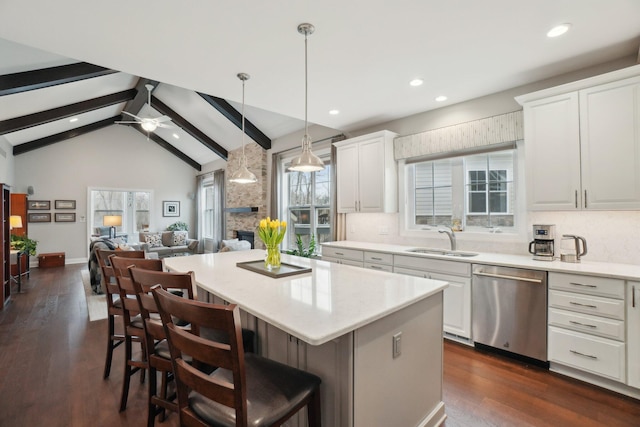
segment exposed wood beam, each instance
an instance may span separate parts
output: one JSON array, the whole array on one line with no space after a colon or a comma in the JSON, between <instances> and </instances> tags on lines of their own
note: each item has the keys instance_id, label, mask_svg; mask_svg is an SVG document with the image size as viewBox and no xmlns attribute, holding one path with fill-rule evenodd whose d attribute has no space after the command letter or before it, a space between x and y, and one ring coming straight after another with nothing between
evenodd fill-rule
<instances>
[{"instance_id":1,"label":"exposed wood beam","mask_svg":"<svg viewBox=\"0 0 640 427\"><path fill-rule=\"evenodd\" d=\"M3 75L0 75L0 96L23 92L52 86L116 73L117 71L84 62L71 64Z\"/></svg>"},{"instance_id":2,"label":"exposed wood beam","mask_svg":"<svg viewBox=\"0 0 640 427\"><path fill-rule=\"evenodd\" d=\"M17 145L13 147L13 154L14 156L38 149L49 145L82 135L102 128L114 124L114 121L119 120L120 116L114 116L116 117L109 118L67 131L29 142Z\"/></svg>"},{"instance_id":3,"label":"exposed wood beam","mask_svg":"<svg viewBox=\"0 0 640 427\"><path fill-rule=\"evenodd\" d=\"M138 115L138 114L144 105L147 101L147 90L145 86L148 84L152 84L154 87L154 91L158 84L158 81L154 81L149 79L143 78L139 78L139 79L135 87L137 93L135 97L129 101L127 103L123 109L123 111ZM122 116L128 120L131 118L128 116L123 116Z\"/></svg>"},{"instance_id":4,"label":"exposed wood beam","mask_svg":"<svg viewBox=\"0 0 640 427\"><path fill-rule=\"evenodd\" d=\"M154 96L151 96L151 106L160 112L161 114L169 116L175 124L179 126L193 137L226 161L228 158L228 151L210 138L180 115Z\"/></svg>"},{"instance_id":5,"label":"exposed wood beam","mask_svg":"<svg viewBox=\"0 0 640 427\"><path fill-rule=\"evenodd\" d=\"M197 92L200 96L235 125L242 131L242 114L239 112L230 104L224 99ZM271 149L271 139L268 137L253 124L245 118L245 133L266 150Z\"/></svg>"},{"instance_id":6,"label":"exposed wood beam","mask_svg":"<svg viewBox=\"0 0 640 427\"><path fill-rule=\"evenodd\" d=\"M148 133L144 131L140 125L135 124L131 124L131 126L141 133L146 136L165 149L191 166L198 171L201 171L201 165L197 162L176 148L172 145L156 134L152 132Z\"/></svg>"},{"instance_id":7,"label":"exposed wood beam","mask_svg":"<svg viewBox=\"0 0 640 427\"><path fill-rule=\"evenodd\" d=\"M61 119L70 117L91 111L108 106L124 102L133 98L136 92L134 88L128 90L92 99L44 111L10 119L4 121L0 121L0 135L9 133Z\"/></svg>"}]
</instances>

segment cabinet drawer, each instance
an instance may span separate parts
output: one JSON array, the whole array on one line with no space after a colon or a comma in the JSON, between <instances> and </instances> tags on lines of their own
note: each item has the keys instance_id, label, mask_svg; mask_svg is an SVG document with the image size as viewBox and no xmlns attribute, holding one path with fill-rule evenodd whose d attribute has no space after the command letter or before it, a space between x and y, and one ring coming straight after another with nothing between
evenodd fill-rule
<instances>
[{"instance_id":1,"label":"cabinet drawer","mask_svg":"<svg viewBox=\"0 0 640 427\"><path fill-rule=\"evenodd\" d=\"M364 262L370 262L380 264L389 264L389 265L393 264L393 255L388 253L374 252L364 251Z\"/></svg>"},{"instance_id":2,"label":"cabinet drawer","mask_svg":"<svg viewBox=\"0 0 640 427\"><path fill-rule=\"evenodd\" d=\"M548 278L549 287L552 289L566 290L574 292L578 292L591 295L602 296L620 299L624 299L625 289L625 284L623 280L617 279L589 276L585 276L550 272Z\"/></svg>"},{"instance_id":3,"label":"cabinet drawer","mask_svg":"<svg viewBox=\"0 0 640 427\"><path fill-rule=\"evenodd\" d=\"M380 271L393 272L393 268L391 265L379 264L365 261L364 263L364 267L367 268Z\"/></svg>"},{"instance_id":4,"label":"cabinet drawer","mask_svg":"<svg viewBox=\"0 0 640 427\"><path fill-rule=\"evenodd\" d=\"M323 246L322 251L322 255L324 256L343 259L348 259L362 262L364 260L363 251L358 250L350 249L337 248L328 246Z\"/></svg>"},{"instance_id":5,"label":"cabinet drawer","mask_svg":"<svg viewBox=\"0 0 640 427\"><path fill-rule=\"evenodd\" d=\"M555 290L549 291L549 307L562 308L578 312L608 317L621 320L624 320L624 314L625 310L624 301L580 294Z\"/></svg>"},{"instance_id":6,"label":"cabinet drawer","mask_svg":"<svg viewBox=\"0 0 640 427\"><path fill-rule=\"evenodd\" d=\"M576 368L619 381L624 381L626 375L625 368L625 344L615 341L565 330L554 327L549 327L549 360L571 366Z\"/></svg>"},{"instance_id":7,"label":"cabinet drawer","mask_svg":"<svg viewBox=\"0 0 640 427\"><path fill-rule=\"evenodd\" d=\"M422 270L428 272L436 272L446 274L458 275L459 276L470 277L471 273L471 264L464 262L449 261L424 257L398 255L394 255L394 267L404 267Z\"/></svg>"},{"instance_id":8,"label":"cabinet drawer","mask_svg":"<svg viewBox=\"0 0 640 427\"><path fill-rule=\"evenodd\" d=\"M548 314L548 321L550 325L562 327L590 334L597 335L621 341L624 341L625 333L624 322L620 320L608 319L606 318L551 308Z\"/></svg>"}]
</instances>

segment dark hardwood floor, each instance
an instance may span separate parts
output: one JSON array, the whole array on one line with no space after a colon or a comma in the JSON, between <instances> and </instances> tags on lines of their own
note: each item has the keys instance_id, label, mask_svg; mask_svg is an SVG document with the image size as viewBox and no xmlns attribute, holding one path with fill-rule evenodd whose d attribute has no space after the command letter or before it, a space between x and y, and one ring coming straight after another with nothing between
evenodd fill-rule
<instances>
[{"instance_id":1,"label":"dark hardwood floor","mask_svg":"<svg viewBox=\"0 0 640 427\"><path fill-rule=\"evenodd\" d=\"M13 301L0 315L0 426L129 426L142 427L146 425L146 385L132 380L127 411L118 413L122 368L122 349L116 350L110 379L102 380L105 351L106 321L89 322L80 272L86 265L70 265L62 268L33 269L30 279L24 282L22 294L13 294ZM448 417L444 426L640 426L640 401L636 400L491 354L482 353L466 346L445 342L444 400ZM177 416L173 414L164 422L156 426L178 426Z\"/></svg>"}]
</instances>

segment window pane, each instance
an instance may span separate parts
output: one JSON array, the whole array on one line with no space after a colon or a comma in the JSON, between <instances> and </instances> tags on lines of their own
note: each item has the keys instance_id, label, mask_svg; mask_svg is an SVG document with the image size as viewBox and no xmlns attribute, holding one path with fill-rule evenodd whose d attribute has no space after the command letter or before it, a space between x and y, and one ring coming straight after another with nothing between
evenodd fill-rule
<instances>
[{"instance_id":1,"label":"window pane","mask_svg":"<svg viewBox=\"0 0 640 427\"><path fill-rule=\"evenodd\" d=\"M486 194L482 192L483 193L469 193L469 213L486 213Z\"/></svg>"},{"instance_id":2,"label":"window pane","mask_svg":"<svg viewBox=\"0 0 640 427\"><path fill-rule=\"evenodd\" d=\"M311 194L312 186L311 173L305 172L292 172L288 174L289 184L289 206L302 206L311 204Z\"/></svg>"},{"instance_id":3,"label":"window pane","mask_svg":"<svg viewBox=\"0 0 640 427\"><path fill-rule=\"evenodd\" d=\"M330 205L330 189L331 165L325 165L325 169L321 171L314 173L315 185L315 192L314 203L317 205Z\"/></svg>"}]
</instances>

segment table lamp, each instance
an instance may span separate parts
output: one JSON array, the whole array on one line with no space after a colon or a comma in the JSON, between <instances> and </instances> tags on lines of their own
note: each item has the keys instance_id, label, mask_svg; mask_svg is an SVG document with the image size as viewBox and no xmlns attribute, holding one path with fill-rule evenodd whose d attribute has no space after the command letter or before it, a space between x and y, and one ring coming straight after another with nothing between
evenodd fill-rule
<instances>
[{"instance_id":1,"label":"table lamp","mask_svg":"<svg viewBox=\"0 0 640 427\"><path fill-rule=\"evenodd\" d=\"M21 216L17 215L11 215L10 218L10 229L18 228L22 228L23 227L22 220Z\"/></svg>"},{"instance_id":2,"label":"table lamp","mask_svg":"<svg viewBox=\"0 0 640 427\"><path fill-rule=\"evenodd\" d=\"M103 225L106 226L110 226L110 232L109 237L111 238L115 238L116 236L116 226L121 226L122 224L122 216L118 215L105 215L103 218Z\"/></svg>"}]
</instances>

